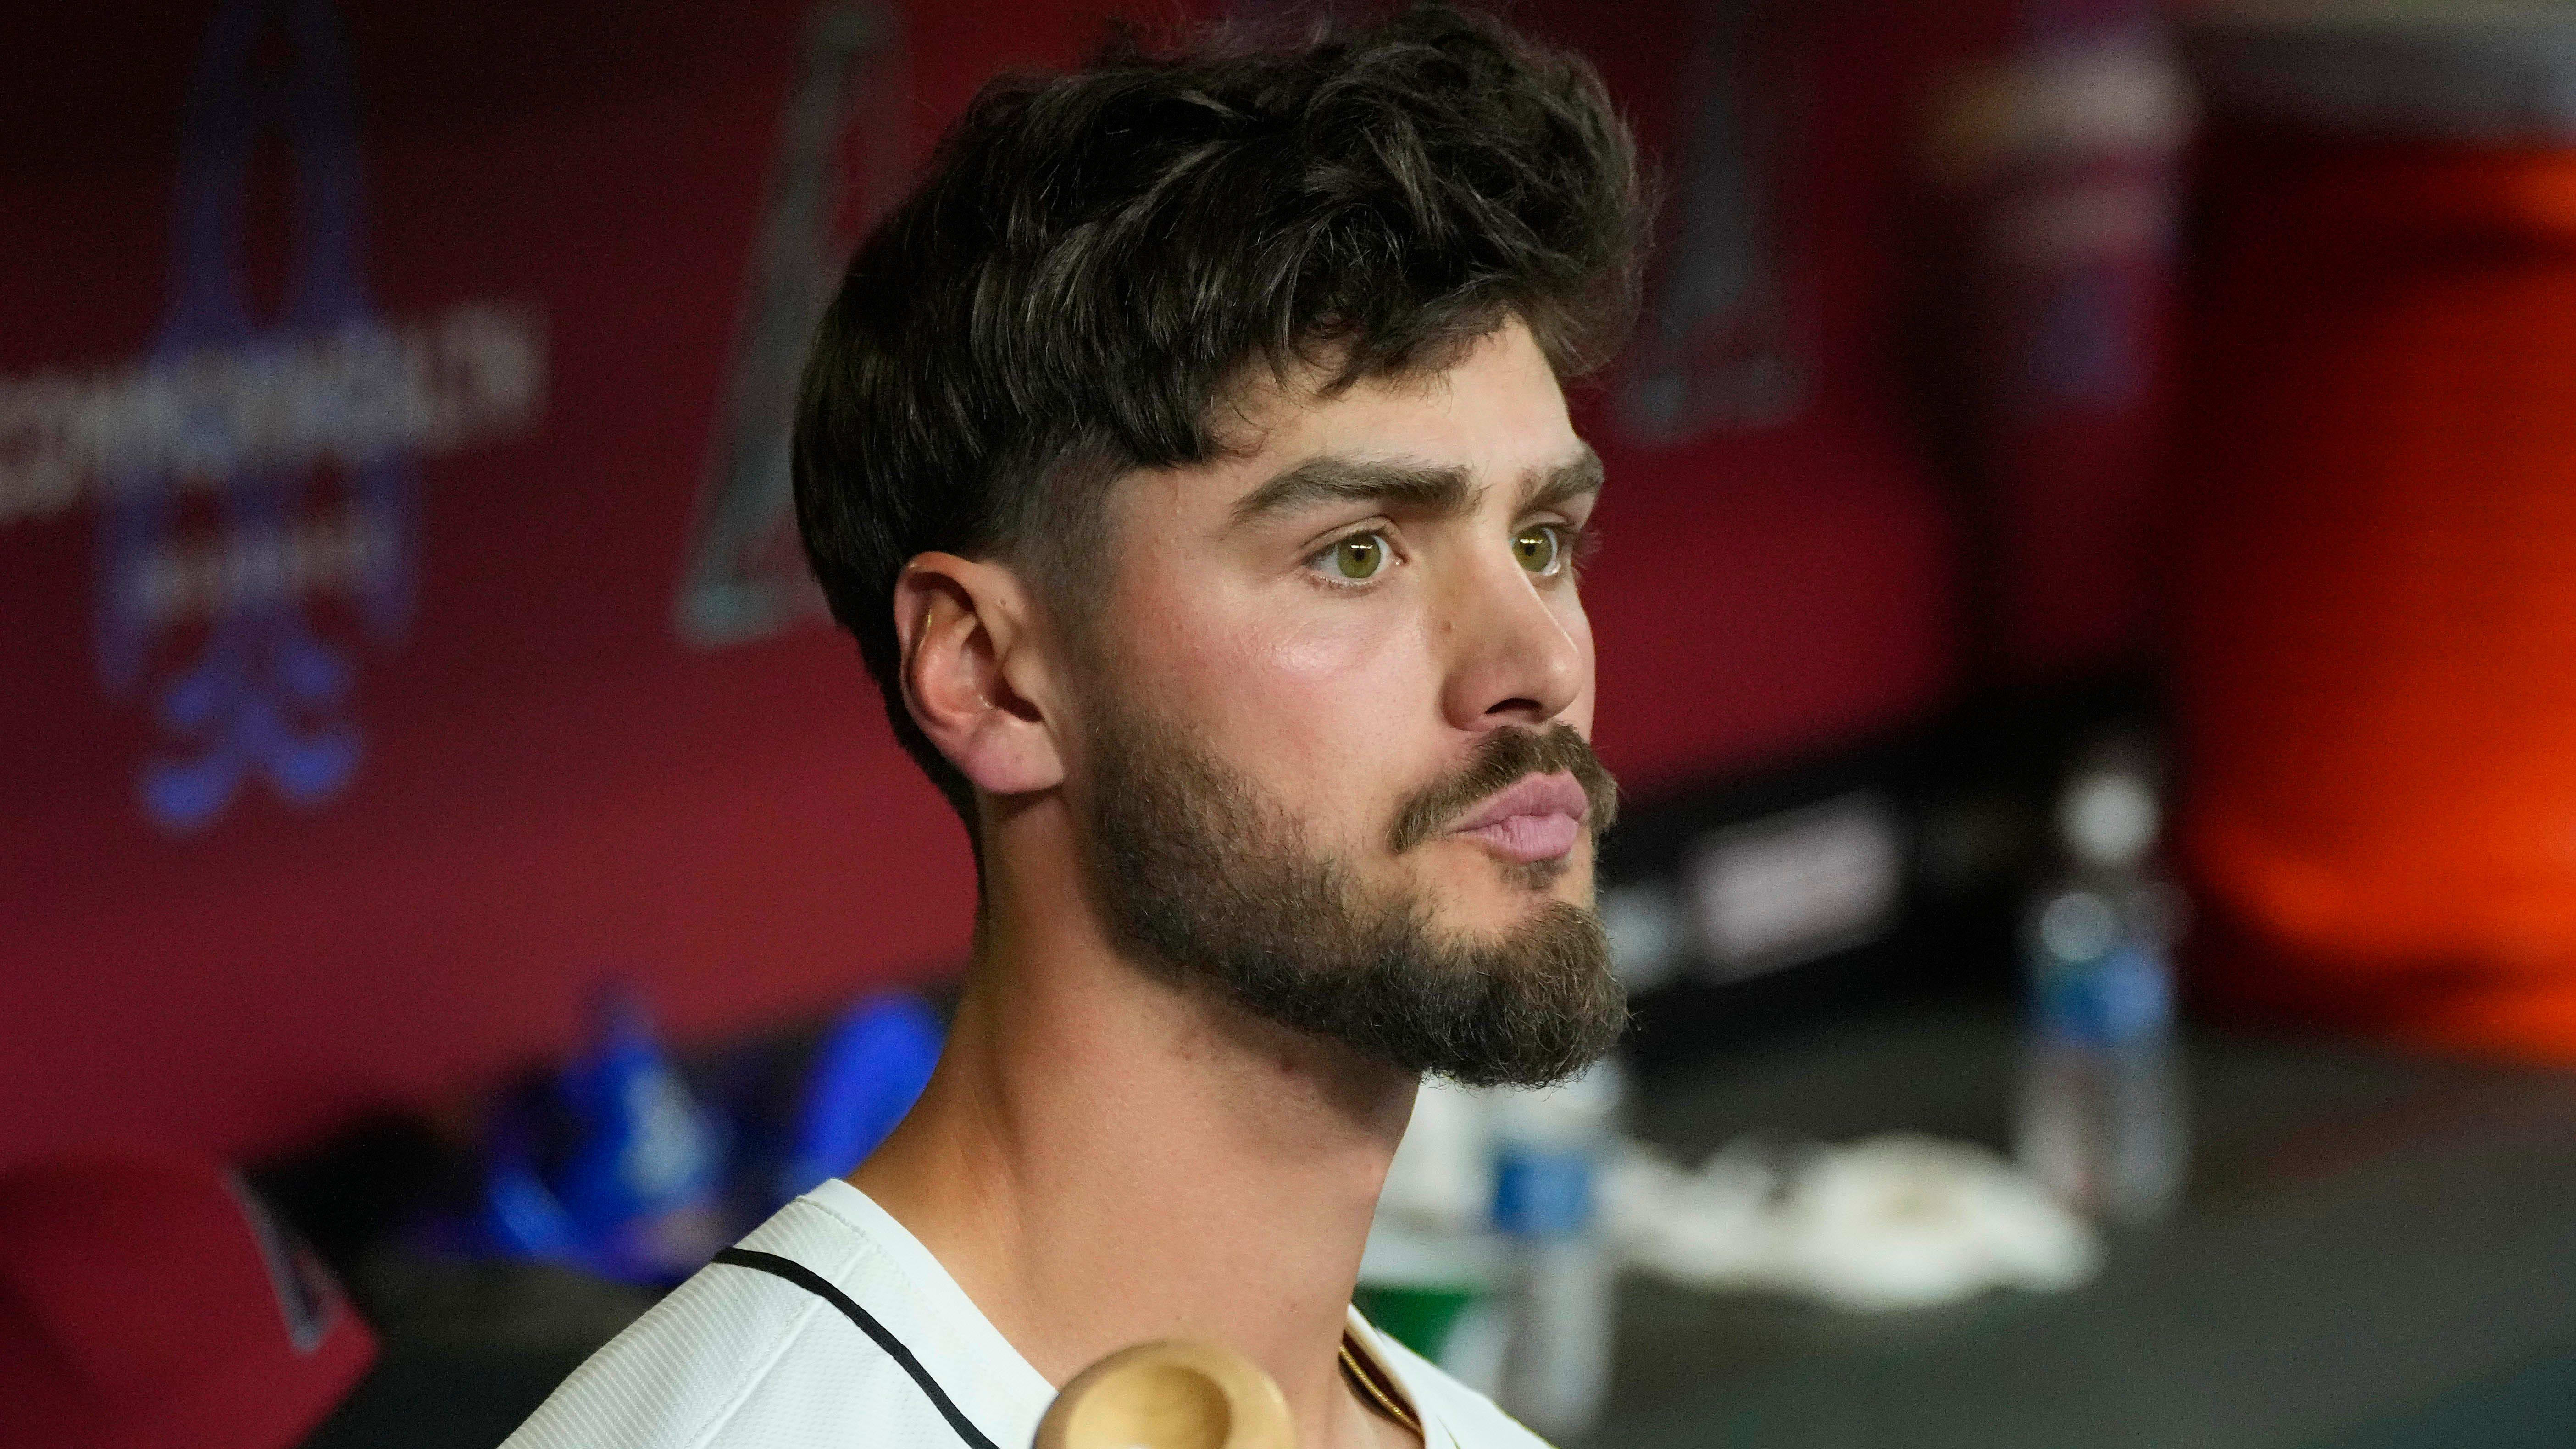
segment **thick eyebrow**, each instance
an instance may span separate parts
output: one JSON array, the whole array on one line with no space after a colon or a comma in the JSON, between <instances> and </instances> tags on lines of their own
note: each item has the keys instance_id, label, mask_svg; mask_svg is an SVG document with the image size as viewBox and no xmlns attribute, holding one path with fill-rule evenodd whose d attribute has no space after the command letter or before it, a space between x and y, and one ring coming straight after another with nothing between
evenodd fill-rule
<instances>
[{"instance_id":1,"label":"thick eyebrow","mask_svg":"<svg viewBox=\"0 0 2576 1449\"><path fill-rule=\"evenodd\" d=\"M1368 502L1430 515L1458 515L1472 510L1478 495L1463 469L1352 459L1331 454L1309 459L1268 480L1237 503L1231 513L1234 526L1327 503Z\"/></svg>"},{"instance_id":2,"label":"thick eyebrow","mask_svg":"<svg viewBox=\"0 0 2576 1449\"><path fill-rule=\"evenodd\" d=\"M1366 460L1324 454L1305 461L1268 480L1237 503L1232 511L1232 527L1326 503L1365 502L1425 515L1451 518L1473 511L1484 490L1470 483L1464 469ZM1601 490L1605 476L1601 460L1588 445L1577 444L1580 451L1570 459L1525 474L1521 511L1557 506Z\"/></svg>"},{"instance_id":3,"label":"thick eyebrow","mask_svg":"<svg viewBox=\"0 0 2576 1449\"><path fill-rule=\"evenodd\" d=\"M1606 473L1600 458L1589 445L1578 443L1579 452L1566 460L1527 475L1521 512L1557 507L1581 497L1599 493L1605 485Z\"/></svg>"}]
</instances>

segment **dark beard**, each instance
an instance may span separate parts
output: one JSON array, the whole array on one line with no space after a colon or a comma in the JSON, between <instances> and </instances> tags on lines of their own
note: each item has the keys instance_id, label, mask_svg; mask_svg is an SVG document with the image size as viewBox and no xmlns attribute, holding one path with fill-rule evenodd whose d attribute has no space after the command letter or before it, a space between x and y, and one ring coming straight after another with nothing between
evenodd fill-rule
<instances>
[{"instance_id":1,"label":"dark beard","mask_svg":"<svg viewBox=\"0 0 2576 1449\"><path fill-rule=\"evenodd\" d=\"M1423 903L1401 892L1365 893L1340 862L1314 851L1300 825L1237 773L1154 722L1131 717L1106 720L1091 731L1093 884L1114 940L1142 963L1175 982L1211 989L1257 1017L1333 1042L1409 1074L1442 1076L1471 1086L1543 1086L1571 1077L1606 1053L1629 1015L1600 921L1591 910L1552 900L1506 937L1488 944L1441 940ZM1615 807L1615 788L1579 734L1561 723L1545 730L1503 729L1490 736L1464 768L1416 795L1398 814L1390 837L1399 852L1430 838L1447 819L1530 773L1569 770L1587 791L1595 840ZM1508 867L1525 886L1543 885L1559 867Z\"/></svg>"}]
</instances>

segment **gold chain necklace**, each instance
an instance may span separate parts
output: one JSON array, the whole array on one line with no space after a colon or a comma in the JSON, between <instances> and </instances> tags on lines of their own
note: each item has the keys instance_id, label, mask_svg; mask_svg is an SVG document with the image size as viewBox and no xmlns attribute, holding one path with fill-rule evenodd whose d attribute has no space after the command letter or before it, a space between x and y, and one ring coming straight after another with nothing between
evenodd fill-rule
<instances>
[{"instance_id":1,"label":"gold chain necklace","mask_svg":"<svg viewBox=\"0 0 2576 1449\"><path fill-rule=\"evenodd\" d=\"M1375 1376L1354 1351L1347 1333L1340 1343L1339 1360L1344 1373L1362 1393L1366 1400L1381 1414L1427 1443L1427 1437L1420 1422Z\"/></svg>"}]
</instances>

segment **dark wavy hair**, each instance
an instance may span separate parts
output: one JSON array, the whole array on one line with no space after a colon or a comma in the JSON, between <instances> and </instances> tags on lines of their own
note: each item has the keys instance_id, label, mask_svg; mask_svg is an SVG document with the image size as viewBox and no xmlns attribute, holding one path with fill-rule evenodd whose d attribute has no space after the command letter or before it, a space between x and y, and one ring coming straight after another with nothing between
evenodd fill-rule
<instances>
[{"instance_id":1,"label":"dark wavy hair","mask_svg":"<svg viewBox=\"0 0 2576 1449\"><path fill-rule=\"evenodd\" d=\"M1177 52L1154 54L1123 35L1075 74L1005 77L986 86L939 148L918 188L860 246L820 326L802 379L792 454L802 543L836 620L855 636L899 738L975 829L971 787L923 736L904 703L891 596L904 563L926 550L1010 559L1058 606L1098 579L1100 501L1107 484L1132 469L1206 462L1224 453L1216 417L1229 392L1261 377L1318 376L1327 394L1368 378L1438 370L1509 318L1524 321L1562 379L1594 372L1618 348L1633 317L1645 209L1632 140L1587 62L1528 42L1491 17L1428 4L1373 23L1265 48L1218 31Z\"/></svg>"}]
</instances>

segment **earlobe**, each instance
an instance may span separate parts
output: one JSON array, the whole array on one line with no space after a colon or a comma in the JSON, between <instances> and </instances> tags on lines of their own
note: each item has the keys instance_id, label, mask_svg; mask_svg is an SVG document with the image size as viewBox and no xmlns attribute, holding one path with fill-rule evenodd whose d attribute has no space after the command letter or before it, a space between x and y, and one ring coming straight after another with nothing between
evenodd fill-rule
<instances>
[{"instance_id":1,"label":"earlobe","mask_svg":"<svg viewBox=\"0 0 2576 1449\"><path fill-rule=\"evenodd\" d=\"M898 579L893 603L906 705L927 738L975 787L997 796L1053 788L1064 776L1043 694L1044 670L1030 652L1035 648L1025 590L1006 567L940 553L925 553L909 561Z\"/></svg>"}]
</instances>

